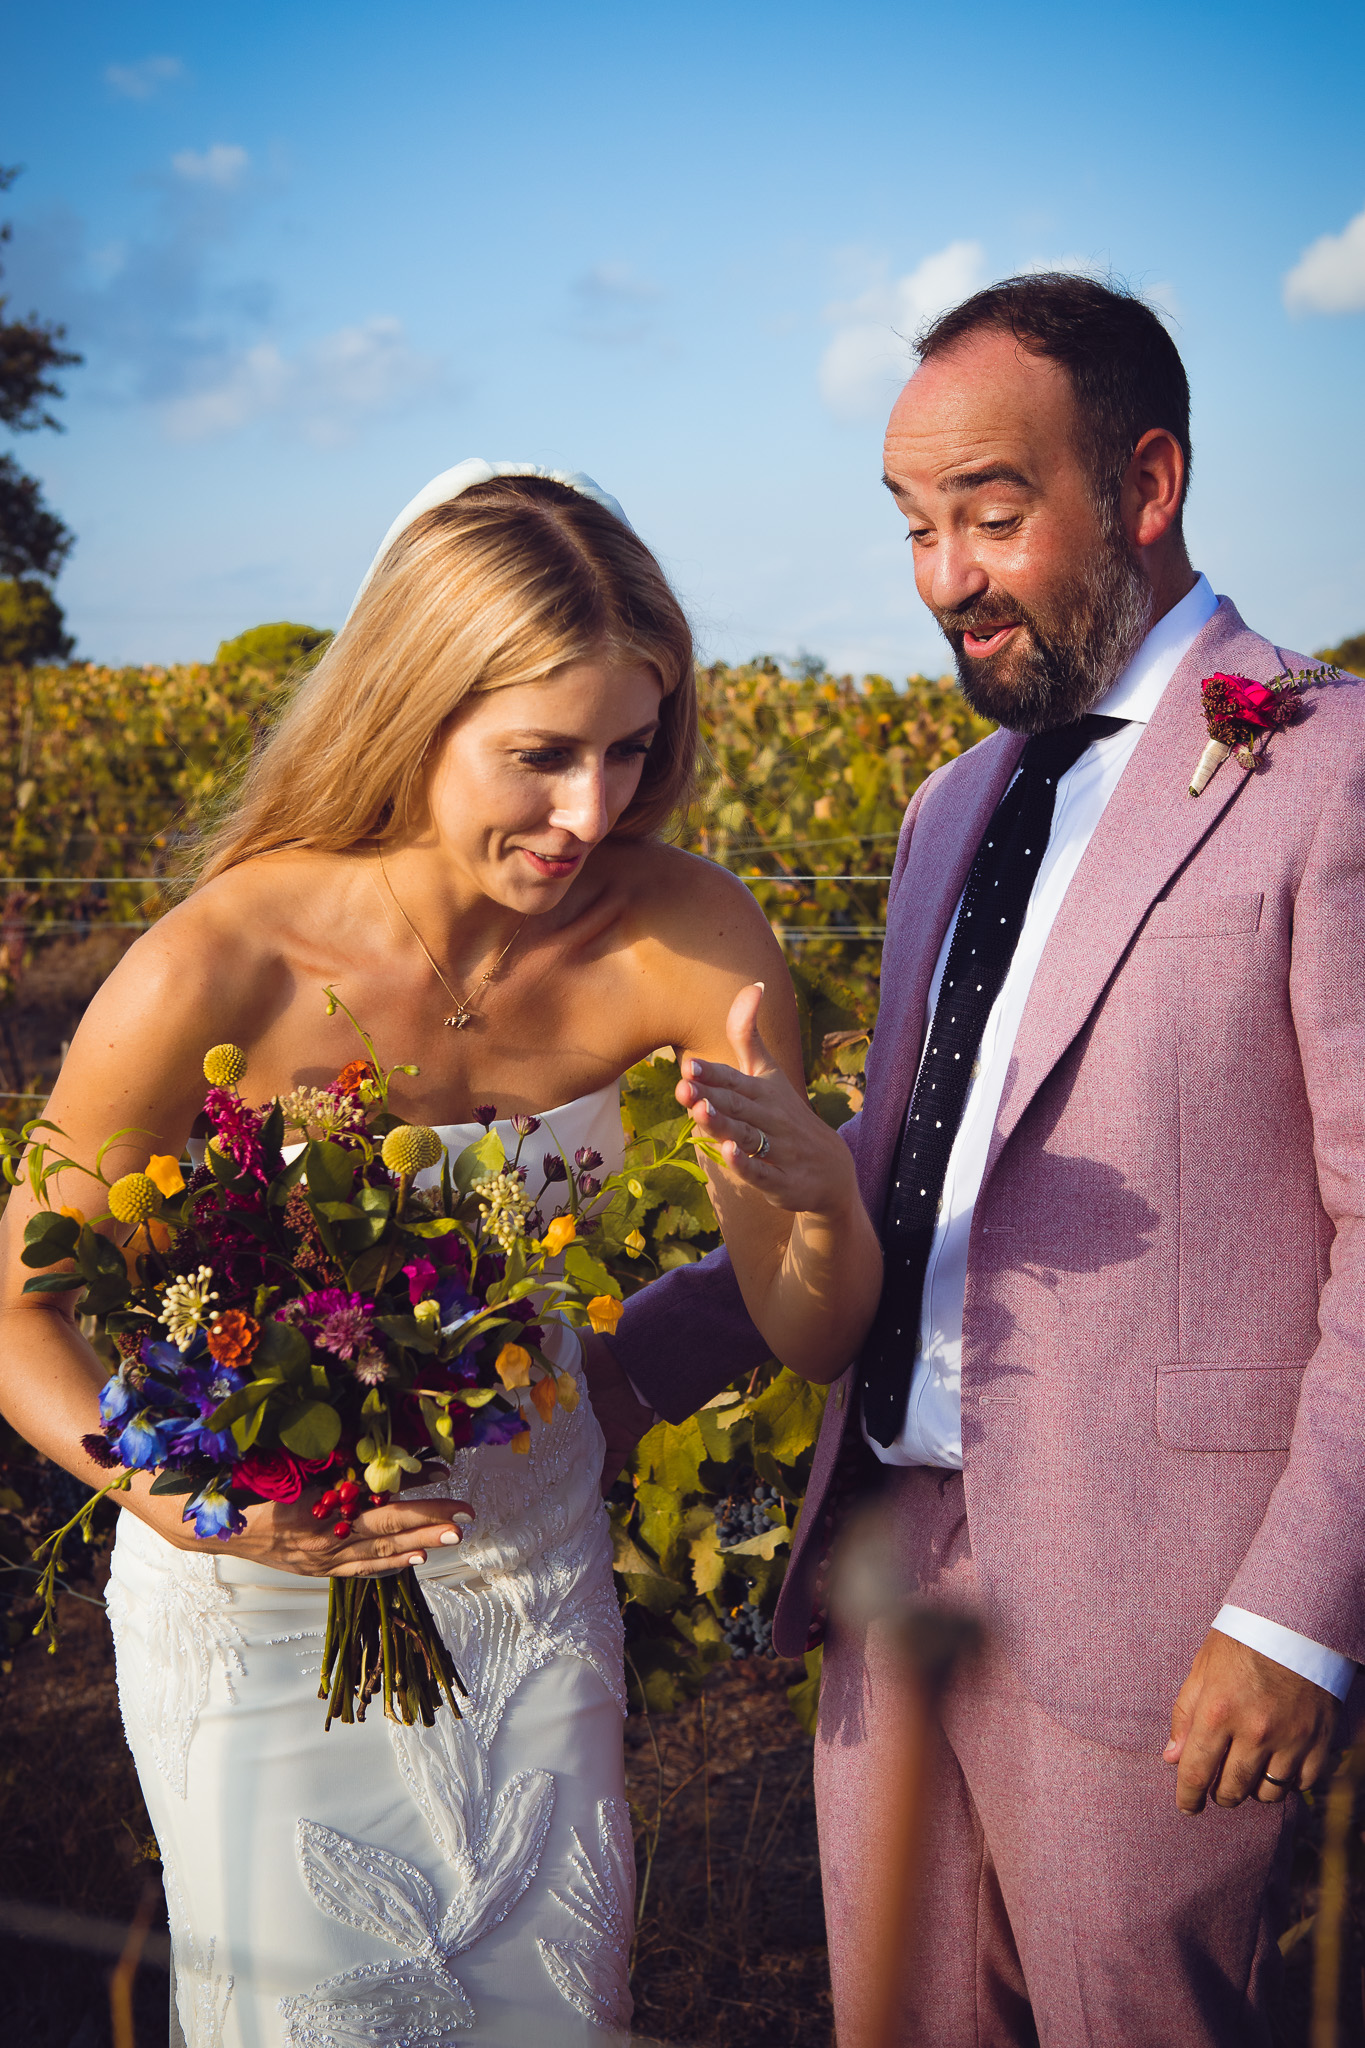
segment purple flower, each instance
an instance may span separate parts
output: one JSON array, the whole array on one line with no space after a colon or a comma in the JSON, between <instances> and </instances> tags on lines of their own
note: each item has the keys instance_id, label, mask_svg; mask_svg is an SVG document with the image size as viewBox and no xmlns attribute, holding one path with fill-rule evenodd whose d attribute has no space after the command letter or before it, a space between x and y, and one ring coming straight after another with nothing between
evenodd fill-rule
<instances>
[{"instance_id":1,"label":"purple flower","mask_svg":"<svg viewBox=\"0 0 1365 2048\"><path fill-rule=\"evenodd\" d=\"M205 1457L218 1463L234 1455L234 1445L230 1430L212 1432L205 1428L201 1420L187 1417L170 1420L161 1426L166 1438L168 1457L182 1459Z\"/></svg>"},{"instance_id":2,"label":"purple flower","mask_svg":"<svg viewBox=\"0 0 1365 2048\"><path fill-rule=\"evenodd\" d=\"M540 1121L538 1117L522 1114L511 1117L512 1128L519 1137L524 1138L533 1135L540 1127Z\"/></svg>"},{"instance_id":3,"label":"purple flower","mask_svg":"<svg viewBox=\"0 0 1365 2048\"><path fill-rule=\"evenodd\" d=\"M201 1538L224 1538L240 1533L246 1526L245 1516L214 1483L210 1483L192 1498L182 1517L185 1522L194 1517L196 1535Z\"/></svg>"},{"instance_id":4,"label":"purple flower","mask_svg":"<svg viewBox=\"0 0 1365 2048\"><path fill-rule=\"evenodd\" d=\"M561 1156L553 1151L544 1155L542 1161L542 1170L547 1184L568 1179L567 1169Z\"/></svg>"},{"instance_id":5,"label":"purple flower","mask_svg":"<svg viewBox=\"0 0 1365 2048\"><path fill-rule=\"evenodd\" d=\"M591 1174L583 1174L578 1180L578 1191L581 1196L589 1199L596 1196L600 1192L601 1182Z\"/></svg>"},{"instance_id":6,"label":"purple flower","mask_svg":"<svg viewBox=\"0 0 1365 2048\"><path fill-rule=\"evenodd\" d=\"M174 1425L166 1422L155 1423L140 1415L134 1415L127 1423L117 1441L116 1447L120 1461L126 1469L138 1471L163 1463L173 1447L171 1433Z\"/></svg>"},{"instance_id":7,"label":"purple flower","mask_svg":"<svg viewBox=\"0 0 1365 2048\"><path fill-rule=\"evenodd\" d=\"M232 1091L219 1088L209 1088L205 1098L205 1113L214 1125L219 1149L230 1157L239 1168L254 1170L258 1178L265 1179L259 1135L264 1119L260 1113L251 1109Z\"/></svg>"},{"instance_id":8,"label":"purple flower","mask_svg":"<svg viewBox=\"0 0 1365 2048\"><path fill-rule=\"evenodd\" d=\"M519 1411L506 1409L491 1403L474 1412L472 1419L472 1443L477 1444L505 1444L524 1431L527 1425Z\"/></svg>"},{"instance_id":9,"label":"purple flower","mask_svg":"<svg viewBox=\"0 0 1365 2048\"><path fill-rule=\"evenodd\" d=\"M588 1171L594 1170L603 1164L602 1155L590 1147L578 1148L574 1156L576 1165L581 1169Z\"/></svg>"},{"instance_id":10,"label":"purple flower","mask_svg":"<svg viewBox=\"0 0 1365 2048\"><path fill-rule=\"evenodd\" d=\"M415 1307L430 1291L437 1277L437 1267L426 1257L418 1257L401 1269L409 1284L410 1303Z\"/></svg>"},{"instance_id":11,"label":"purple flower","mask_svg":"<svg viewBox=\"0 0 1365 2048\"><path fill-rule=\"evenodd\" d=\"M488 1129L496 1119L497 1113L495 1105L479 1105L474 1109L474 1119Z\"/></svg>"},{"instance_id":12,"label":"purple flower","mask_svg":"<svg viewBox=\"0 0 1365 2048\"><path fill-rule=\"evenodd\" d=\"M344 1305L334 1308L319 1324L316 1334L317 1344L344 1360L351 1360L370 1347L373 1306L356 1293Z\"/></svg>"},{"instance_id":13,"label":"purple flower","mask_svg":"<svg viewBox=\"0 0 1365 2048\"><path fill-rule=\"evenodd\" d=\"M105 1470L118 1468L120 1463L118 1455L109 1445L103 1436L97 1433L89 1433L81 1437L81 1446L95 1464Z\"/></svg>"}]
</instances>

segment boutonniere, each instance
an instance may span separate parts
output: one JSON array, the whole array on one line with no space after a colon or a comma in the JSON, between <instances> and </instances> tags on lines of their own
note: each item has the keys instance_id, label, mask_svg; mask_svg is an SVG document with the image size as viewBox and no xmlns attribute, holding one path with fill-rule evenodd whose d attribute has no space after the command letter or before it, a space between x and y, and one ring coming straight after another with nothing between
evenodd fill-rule
<instances>
[{"instance_id":1,"label":"boutonniere","mask_svg":"<svg viewBox=\"0 0 1365 2048\"><path fill-rule=\"evenodd\" d=\"M1235 752L1239 767L1247 771L1254 769L1258 751L1263 753L1271 733L1288 725L1298 715L1303 687L1311 681L1338 679L1340 671L1325 665L1296 672L1284 671L1265 684L1241 676L1216 673L1201 680L1202 704L1209 737L1190 782L1189 794L1198 797L1222 762Z\"/></svg>"}]
</instances>

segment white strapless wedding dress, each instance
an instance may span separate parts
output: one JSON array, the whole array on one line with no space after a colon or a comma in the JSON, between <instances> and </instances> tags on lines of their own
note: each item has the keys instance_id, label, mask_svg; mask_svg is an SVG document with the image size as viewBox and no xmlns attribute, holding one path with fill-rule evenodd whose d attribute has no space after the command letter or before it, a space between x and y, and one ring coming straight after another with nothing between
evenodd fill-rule
<instances>
[{"instance_id":1,"label":"white strapless wedding dress","mask_svg":"<svg viewBox=\"0 0 1365 2048\"><path fill-rule=\"evenodd\" d=\"M129 1514L120 1519L108 1595L124 1723L164 1862L180 2029L189 2048L604 2048L628 2039L634 1859L622 1764L623 1646L599 1476L603 1439L585 1392L574 1412L534 1422L529 1456L498 1445L461 1451L439 1493L469 1500L476 1517L457 1550L433 1552L418 1575L470 1695L463 1720L443 1709L430 1730L392 1724L375 1709L363 1725L324 1727L317 1694L328 1585L219 1554L178 1551ZM616 1084L545 1115L566 1153L590 1145L617 1171L623 1144ZM560 1324L547 1341L562 1369L579 1371L578 1339ZM482 1133L464 1125L440 1128L452 1154Z\"/></svg>"}]
</instances>

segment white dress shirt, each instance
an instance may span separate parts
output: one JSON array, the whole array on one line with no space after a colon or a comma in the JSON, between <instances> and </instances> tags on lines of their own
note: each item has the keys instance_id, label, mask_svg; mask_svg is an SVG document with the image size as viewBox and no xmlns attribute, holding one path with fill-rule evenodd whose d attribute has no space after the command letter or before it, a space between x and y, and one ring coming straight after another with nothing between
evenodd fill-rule
<instances>
[{"instance_id":1,"label":"white dress shirt","mask_svg":"<svg viewBox=\"0 0 1365 2048\"><path fill-rule=\"evenodd\" d=\"M1020 1022L1052 925L1100 818L1174 671L1218 606L1208 580L1201 576L1191 591L1158 621L1108 692L1092 708L1095 713L1128 720L1124 728L1094 743L1057 782L1052 828L1004 984L988 1017L959 1128L950 1155L924 1282L918 1344L903 1427L889 1447L867 1439L882 1463L962 1469L961 1352L968 1251L973 1215ZM1212 1625L1344 1698L1355 1673L1355 1664L1306 1637L1238 1608L1224 1606ZM940 950L927 1001L925 1032L934 1013L956 923L956 912Z\"/></svg>"}]
</instances>

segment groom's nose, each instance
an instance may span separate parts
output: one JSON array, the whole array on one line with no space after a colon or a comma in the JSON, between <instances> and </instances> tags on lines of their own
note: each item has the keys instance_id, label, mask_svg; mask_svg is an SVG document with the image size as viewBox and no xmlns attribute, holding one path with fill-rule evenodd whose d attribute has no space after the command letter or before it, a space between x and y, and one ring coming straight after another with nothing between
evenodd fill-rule
<instances>
[{"instance_id":1,"label":"groom's nose","mask_svg":"<svg viewBox=\"0 0 1365 2048\"><path fill-rule=\"evenodd\" d=\"M604 770L599 763L582 768L560 783L556 791L556 803L548 821L551 827L569 832L586 844L594 844L604 838L610 826Z\"/></svg>"},{"instance_id":2,"label":"groom's nose","mask_svg":"<svg viewBox=\"0 0 1365 2048\"><path fill-rule=\"evenodd\" d=\"M962 609L983 595L990 587L990 575L979 559L970 533L941 532L932 547L922 550L916 562L918 591L923 601L933 610L941 613Z\"/></svg>"}]
</instances>

